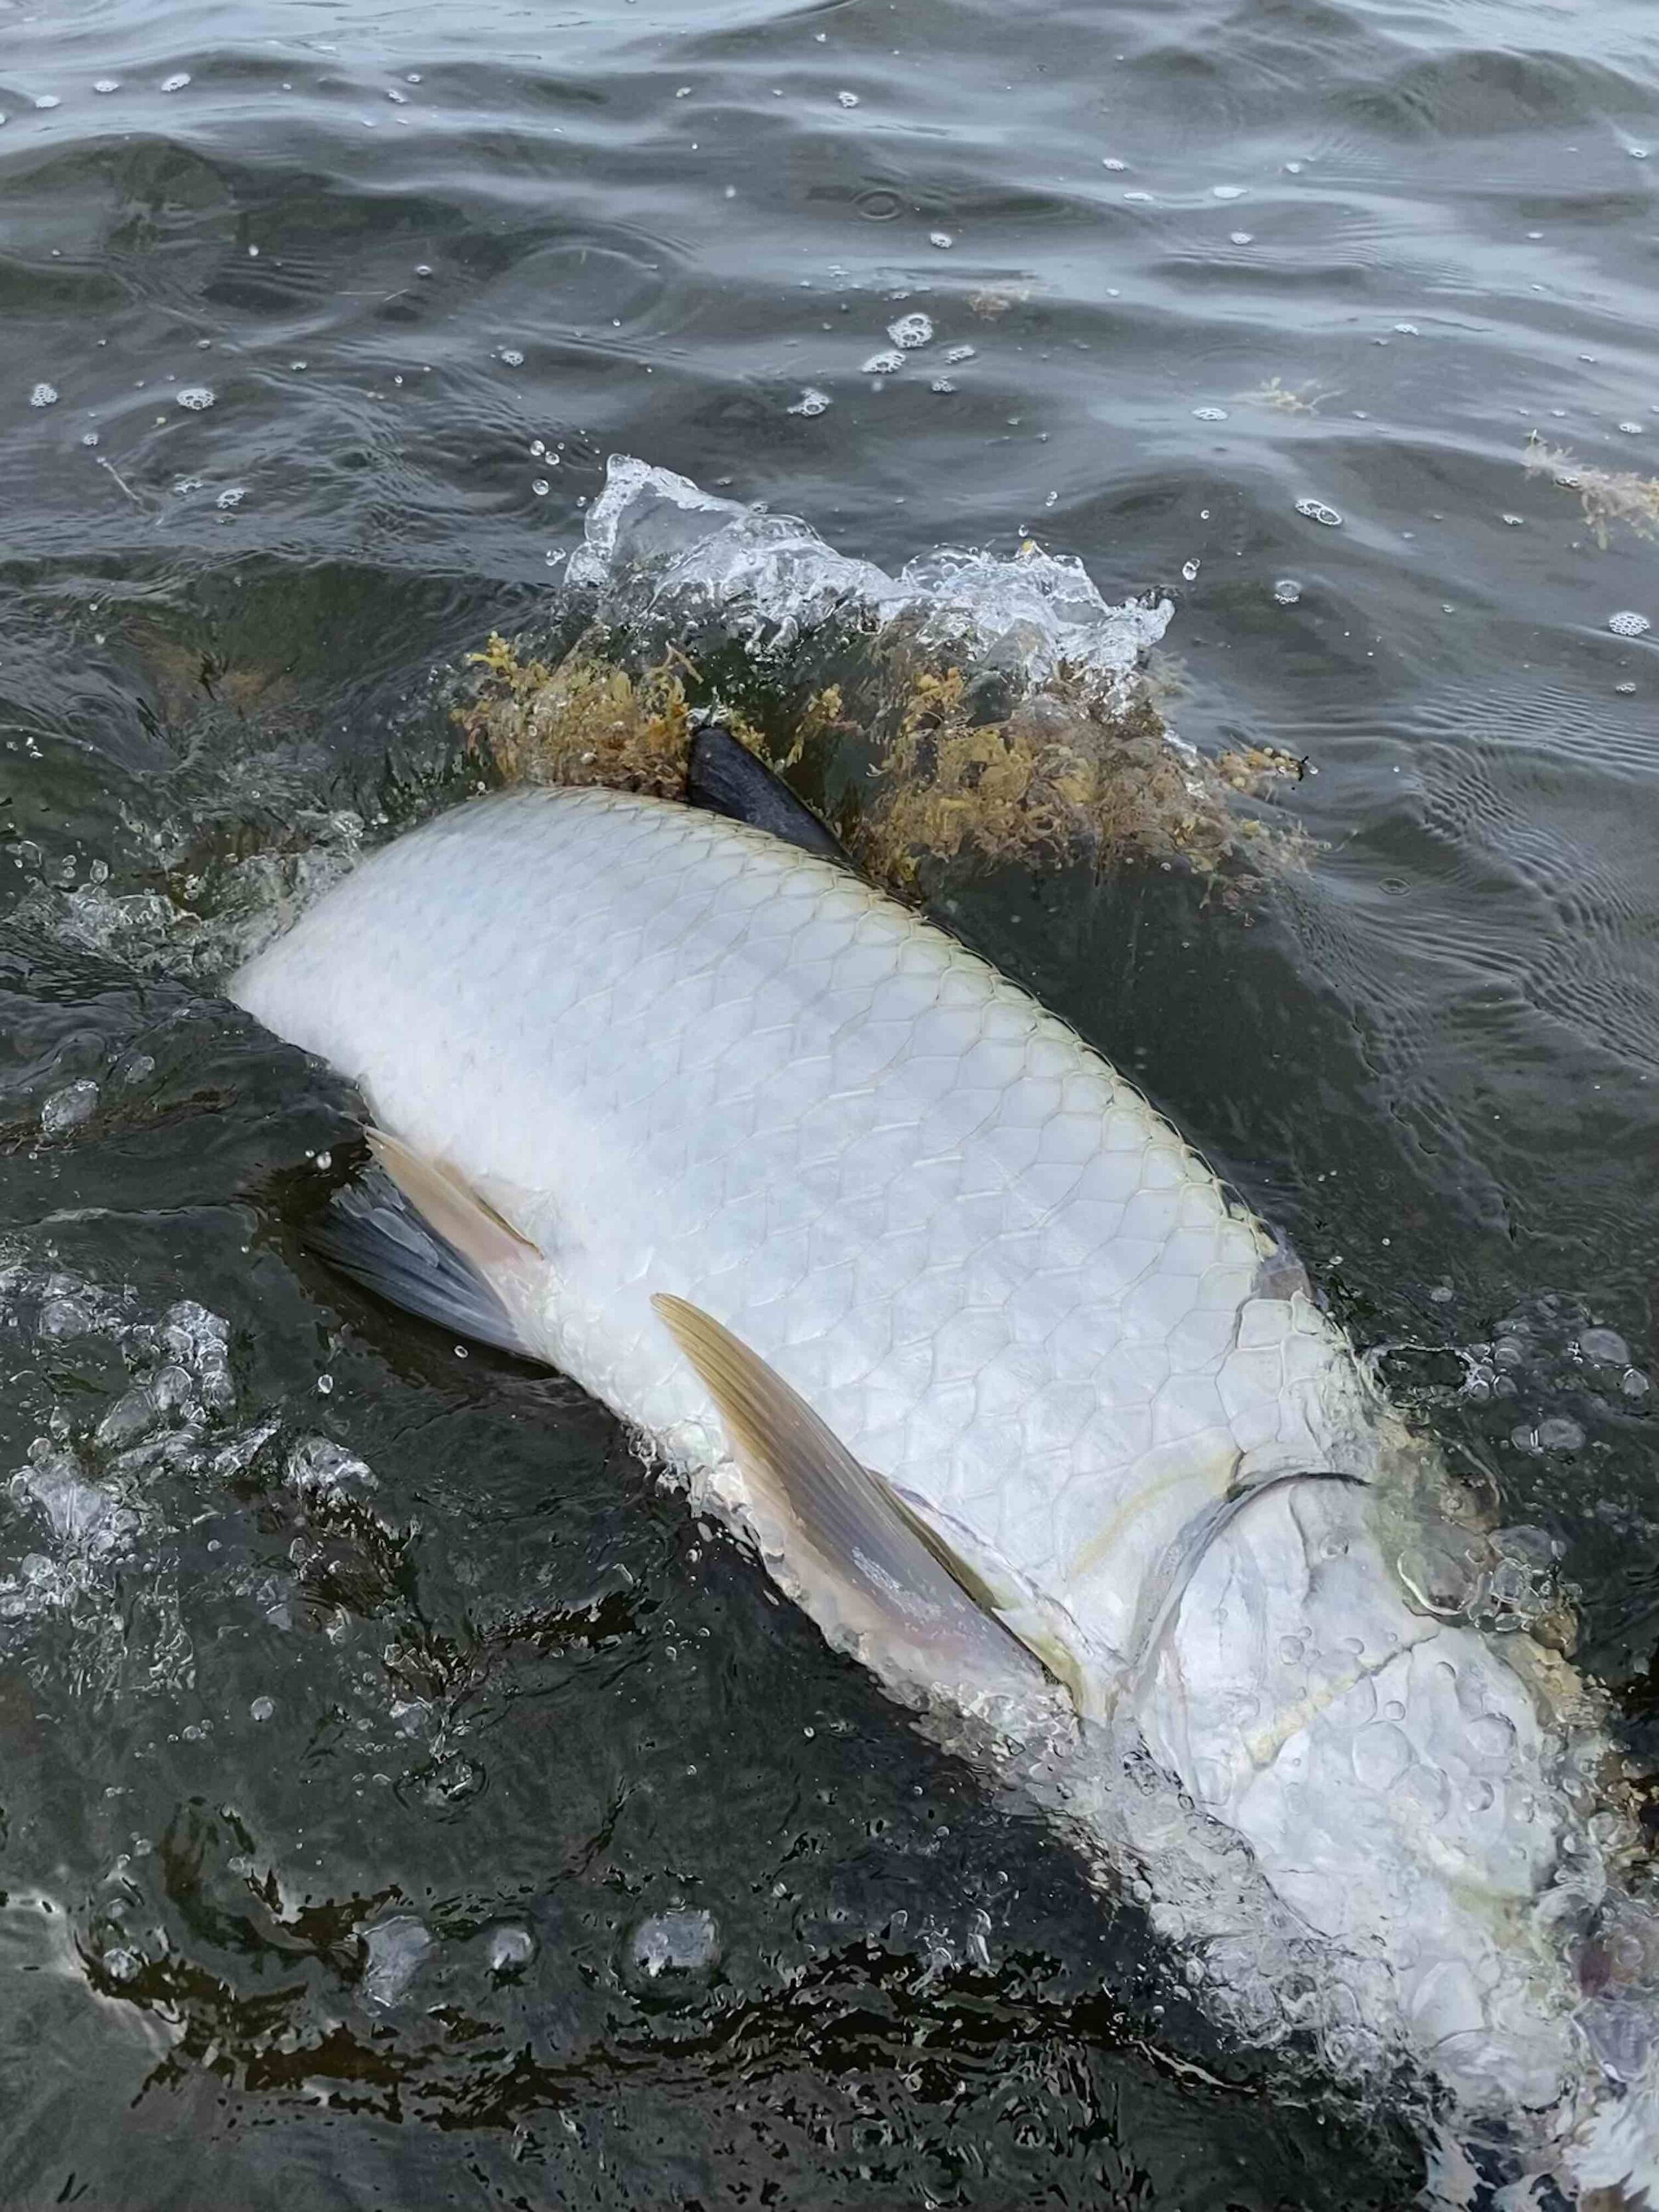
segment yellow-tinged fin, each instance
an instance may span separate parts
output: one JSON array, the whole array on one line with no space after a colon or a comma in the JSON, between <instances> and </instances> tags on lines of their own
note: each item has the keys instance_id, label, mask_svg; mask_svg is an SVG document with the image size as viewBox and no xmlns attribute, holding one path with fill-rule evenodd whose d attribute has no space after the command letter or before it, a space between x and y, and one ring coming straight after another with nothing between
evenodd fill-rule
<instances>
[{"instance_id":1,"label":"yellow-tinged fin","mask_svg":"<svg viewBox=\"0 0 1659 2212\"><path fill-rule=\"evenodd\" d=\"M1042 1673L1024 1646L959 1579L939 1545L925 1537L888 1484L866 1468L781 1376L732 1333L687 1300L660 1294L651 1302L715 1402L736 1457L749 1479L763 1522L779 1544L786 1570L820 1626L850 1631L866 1659L880 1672L916 1673L945 1691L1028 1694L1042 1682Z\"/></svg>"},{"instance_id":2,"label":"yellow-tinged fin","mask_svg":"<svg viewBox=\"0 0 1659 2212\"><path fill-rule=\"evenodd\" d=\"M1097 1720L1105 1717L1121 1686L1123 1667L1118 1654L1093 1642L1064 1606L1039 1592L1006 1563L979 1552L970 1534L950 1521L942 1512L895 1484L888 1486L895 1503L925 1545L970 1595L1017 1638L1067 1692L1080 1718Z\"/></svg>"},{"instance_id":3,"label":"yellow-tinged fin","mask_svg":"<svg viewBox=\"0 0 1659 2212\"><path fill-rule=\"evenodd\" d=\"M377 1163L433 1229L480 1271L516 1265L537 1249L448 1165L427 1158L388 1133L372 1127L365 1133Z\"/></svg>"},{"instance_id":4,"label":"yellow-tinged fin","mask_svg":"<svg viewBox=\"0 0 1659 2212\"><path fill-rule=\"evenodd\" d=\"M368 1137L380 1174L368 1176L337 1193L313 1241L335 1264L390 1302L456 1333L532 1358L539 1358L507 1291L542 1259L538 1250L453 1170L428 1158L381 1130L370 1129Z\"/></svg>"}]
</instances>

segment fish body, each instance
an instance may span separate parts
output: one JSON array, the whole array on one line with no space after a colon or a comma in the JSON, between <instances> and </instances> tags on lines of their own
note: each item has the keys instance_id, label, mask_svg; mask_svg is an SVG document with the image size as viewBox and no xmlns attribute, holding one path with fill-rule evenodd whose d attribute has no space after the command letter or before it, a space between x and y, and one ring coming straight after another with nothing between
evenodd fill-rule
<instances>
[{"instance_id":1,"label":"fish body","mask_svg":"<svg viewBox=\"0 0 1659 2212\"><path fill-rule=\"evenodd\" d=\"M1532 2136L1601 2185L1621 2185L1652 2151L1588 2040L1561 1924L1577 1910L1578 1832L1559 1780L1566 1736L1534 1678L1494 1642L1413 1601L1393 1563L1426 1480L1425 1454L1380 1400L1295 1263L1134 1087L1074 1033L971 951L824 858L676 804L607 792L522 790L469 803L375 853L234 979L243 1007L356 1082L399 1155L431 1164L483 1210L478 1263L512 1343L581 1382L757 1541L784 1586L903 1699L988 1717L991 1765L1056 1818L1103 1871L1133 1880L1212 1979L1218 2008L1249 2031L1304 2027L1352 2074L1410 2055L1480 2124ZM769 1512L716 1395L663 1315L678 1300L746 1346L963 1571L1006 1635L957 1638L907 1603L902 1570L877 1558L850 1580Z\"/></svg>"}]
</instances>

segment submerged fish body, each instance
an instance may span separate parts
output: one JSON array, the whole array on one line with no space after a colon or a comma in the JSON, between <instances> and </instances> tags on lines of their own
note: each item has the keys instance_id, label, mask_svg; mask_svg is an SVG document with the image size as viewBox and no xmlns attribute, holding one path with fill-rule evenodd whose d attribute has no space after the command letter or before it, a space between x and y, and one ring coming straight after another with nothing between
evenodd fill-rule
<instances>
[{"instance_id":1,"label":"submerged fish body","mask_svg":"<svg viewBox=\"0 0 1659 2212\"><path fill-rule=\"evenodd\" d=\"M471 1211L472 1260L498 1312L476 1322L592 1390L750 1534L791 1595L908 1703L978 1723L976 1753L1063 1824L1098 1869L1133 1883L1232 2021L1252 2033L1305 2029L1335 2067L1358 2075L1410 2056L1450 2094L1471 2130L1489 2126L1584 2187L1659 2185L1651 2046L1605 2066L1568 1955L1609 1881L1571 1801L1572 1735L1544 1689L1547 1662L1413 1606L1392 1565L1428 1461L1376 1396L1297 1267L1127 1080L1028 995L945 935L836 867L736 823L617 793L536 790L473 801L376 853L240 974L232 994L252 1014L354 1079L402 1159L428 1163L424 1213L446 1235L450 1190ZM848 1573L769 1502L664 1299L713 1319L821 1421L854 1482L872 1469L895 1503L889 1530ZM961 1568L994 1627L908 1597L905 1522Z\"/></svg>"}]
</instances>

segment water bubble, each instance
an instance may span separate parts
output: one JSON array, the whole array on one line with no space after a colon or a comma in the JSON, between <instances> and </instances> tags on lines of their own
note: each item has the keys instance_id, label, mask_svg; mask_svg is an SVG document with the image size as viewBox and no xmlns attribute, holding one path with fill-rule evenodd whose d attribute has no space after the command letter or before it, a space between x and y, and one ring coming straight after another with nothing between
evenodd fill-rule
<instances>
[{"instance_id":1,"label":"water bubble","mask_svg":"<svg viewBox=\"0 0 1659 2212\"><path fill-rule=\"evenodd\" d=\"M176 72L162 81L160 88L162 92L169 94L179 91L190 85L191 78L188 72Z\"/></svg>"},{"instance_id":2,"label":"water bubble","mask_svg":"<svg viewBox=\"0 0 1659 2212\"><path fill-rule=\"evenodd\" d=\"M34 98L32 104L36 110L47 111L54 110L62 104L58 95L42 94Z\"/></svg>"},{"instance_id":3,"label":"water bubble","mask_svg":"<svg viewBox=\"0 0 1659 2212\"><path fill-rule=\"evenodd\" d=\"M138 1385L123 1394L98 1423L94 1441L106 1449L122 1449L150 1432L165 1417L160 1392L147 1385Z\"/></svg>"},{"instance_id":4,"label":"water bubble","mask_svg":"<svg viewBox=\"0 0 1659 2212\"><path fill-rule=\"evenodd\" d=\"M537 1946L534 1935L530 1929L519 1924L507 1924L492 1931L488 1951L489 1969L498 1981L511 1978L520 1973L534 1956Z\"/></svg>"},{"instance_id":5,"label":"water bubble","mask_svg":"<svg viewBox=\"0 0 1659 2212\"><path fill-rule=\"evenodd\" d=\"M843 108L849 109L856 107L860 103L858 95L850 90L843 89L838 92L836 96L839 103Z\"/></svg>"},{"instance_id":6,"label":"water bubble","mask_svg":"<svg viewBox=\"0 0 1659 2212\"><path fill-rule=\"evenodd\" d=\"M379 2008L390 2008L403 1996L434 1941L429 1931L419 1919L407 1915L394 1917L366 1930L364 1939L367 1960L362 1984L365 2000Z\"/></svg>"},{"instance_id":7,"label":"water bubble","mask_svg":"<svg viewBox=\"0 0 1659 2212\"><path fill-rule=\"evenodd\" d=\"M510 367L516 368L523 365L525 358L523 352L516 349L507 348L501 350L500 357L503 363Z\"/></svg>"},{"instance_id":8,"label":"water bubble","mask_svg":"<svg viewBox=\"0 0 1659 2212\"><path fill-rule=\"evenodd\" d=\"M930 233L929 242L935 248L941 251L950 250L955 244L953 234L939 230Z\"/></svg>"},{"instance_id":9,"label":"water bubble","mask_svg":"<svg viewBox=\"0 0 1659 2212\"><path fill-rule=\"evenodd\" d=\"M900 317L888 325L888 335L896 345L905 350L913 350L924 347L932 342L934 333L932 319L923 313L916 312Z\"/></svg>"},{"instance_id":10,"label":"water bubble","mask_svg":"<svg viewBox=\"0 0 1659 2212\"><path fill-rule=\"evenodd\" d=\"M930 391L935 394L948 395L955 393L957 388L953 380L941 376L933 380L930 384Z\"/></svg>"},{"instance_id":11,"label":"water bubble","mask_svg":"<svg viewBox=\"0 0 1659 2212\"><path fill-rule=\"evenodd\" d=\"M62 1133L87 1121L96 1109L100 1095L98 1084L89 1079L81 1079L52 1093L43 1103L40 1115L41 1130L49 1136Z\"/></svg>"},{"instance_id":12,"label":"water bubble","mask_svg":"<svg viewBox=\"0 0 1659 2212\"><path fill-rule=\"evenodd\" d=\"M970 344L963 343L953 346L946 350L943 357L947 364L957 365L976 357L976 349Z\"/></svg>"},{"instance_id":13,"label":"water bubble","mask_svg":"<svg viewBox=\"0 0 1659 2212\"><path fill-rule=\"evenodd\" d=\"M693 88L690 84L677 88L673 96L678 100L690 96Z\"/></svg>"},{"instance_id":14,"label":"water bubble","mask_svg":"<svg viewBox=\"0 0 1659 2212\"><path fill-rule=\"evenodd\" d=\"M1277 580L1273 587L1273 596L1278 605L1290 606L1298 603L1302 595L1303 586L1297 580L1287 577Z\"/></svg>"},{"instance_id":15,"label":"water bubble","mask_svg":"<svg viewBox=\"0 0 1659 2212\"><path fill-rule=\"evenodd\" d=\"M1586 1440L1585 1431L1577 1421L1564 1415L1548 1417L1539 1423L1535 1434L1537 1444L1545 1450L1574 1453L1582 1449Z\"/></svg>"},{"instance_id":16,"label":"water bubble","mask_svg":"<svg viewBox=\"0 0 1659 2212\"><path fill-rule=\"evenodd\" d=\"M240 507L246 496L246 489L243 487L230 487L220 492L216 501L216 506L219 510L228 512L234 510Z\"/></svg>"},{"instance_id":17,"label":"water bubble","mask_svg":"<svg viewBox=\"0 0 1659 2212\"><path fill-rule=\"evenodd\" d=\"M421 264L415 266L413 273L419 278L424 279L431 277L434 272L431 264Z\"/></svg>"},{"instance_id":18,"label":"water bubble","mask_svg":"<svg viewBox=\"0 0 1659 2212\"><path fill-rule=\"evenodd\" d=\"M1244 230L1234 230L1229 234L1231 242L1239 246L1247 246L1254 242L1255 234Z\"/></svg>"},{"instance_id":19,"label":"water bubble","mask_svg":"<svg viewBox=\"0 0 1659 2212\"><path fill-rule=\"evenodd\" d=\"M249 1709L251 1716L255 1722L263 1723L270 1720L274 1716L276 1710L275 1701L269 1696L263 1695L252 1699Z\"/></svg>"},{"instance_id":20,"label":"water bubble","mask_svg":"<svg viewBox=\"0 0 1659 2212\"><path fill-rule=\"evenodd\" d=\"M1399 334L1414 336L1421 335L1418 325L1409 322L1398 322L1393 326L1395 332Z\"/></svg>"},{"instance_id":21,"label":"water bubble","mask_svg":"<svg viewBox=\"0 0 1659 2212\"><path fill-rule=\"evenodd\" d=\"M487 1784L487 1771L481 1763L455 1753L433 1761L411 1777L398 1794L405 1800L441 1815L458 1814L483 1793Z\"/></svg>"},{"instance_id":22,"label":"water bubble","mask_svg":"<svg viewBox=\"0 0 1659 2212\"><path fill-rule=\"evenodd\" d=\"M1200 571L1200 562L1195 559L1191 559L1183 564L1182 573L1183 580L1189 583L1195 580Z\"/></svg>"},{"instance_id":23,"label":"water bubble","mask_svg":"<svg viewBox=\"0 0 1659 2212\"><path fill-rule=\"evenodd\" d=\"M1103 157L1102 166L1109 171L1115 173L1123 173L1127 168L1127 164L1122 159L1115 157Z\"/></svg>"},{"instance_id":24,"label":"water bubble","mask_svg":"<svg viewBox=\"0 0 1659 2212\"><path fill-rule=\"evenodd\" d=\"M811 418L820 415L826 411L831 404L830 396L817 388L809 386L804 388L797 400L789 406L787 411L792 416Z\"/></svg>"},{"instance_id":25,"label":"water bubble","mask_svg":"<svg viewBox=\"0 0 1659 2212\"><path fill-rule=\"evenodd\" d=\"M862 364L861 374L882 376L896 374L904 367L904 355L896 351L883 351L872 356Z\"/></svg>"},{"instance_id":26,"label":"water bubble","mask_svg":"<svg viewBox=\"0 0 1659 2212\"><path fill-rule=\"evenodd\" d=\"M1623 682L1614 686L1615 693L1620 696L1634 696L1638 687L1632 682Z\"/></svg>"},{"instance_id":27,"label":"water bubble","mask_svg":"<svg viewBox=\"0 0 1659 2212\"><path fill-rule=\"evenodd\" d=\"M1228 410L1217 406L1202 406L1193 409L1192 412L1194 418L1204 422L1222 422L1228 419Z\"/></svg>"},{"instance_id":28,"label":"water bubble","mask_svg":"<svg viewBox=\"0 0 1659 2212\"><path fill-rule=\"evenodd\" d=\"M1621 421L1616 426L1620 432L1628 435L1644 434L1644 424L1635 421Z\"/></svg>"},{"instance_id":29,"label":"water bubble","mask_svg":"<svg viewBox=\"0 0 1659 2212\"><path fill-rule=\"evenodd\" d=\"M1623 1366L1629 1364L1630 1354L1628 1344L1619 1333L1610 1328L1595 1328L1584 1330L1579 1339L1579 1347L1586 1359Z\"/></svg>"},{"instance_id":30,"label":"water bubble","mask_svg":"<svg viewBox=\"0 0 1659 2212\"><path fill-rule=\"evenodd\" d=\"M1212 196L1219 201L1234 201L1244 196L1245 188L1234 185L1221 185L1212 187Z\"/></svg>"},{"instance_id":31,"label":"water bubble","mask_svg":"<svg viewBox=\"0 0 1659 2212\"><path fill-rule=\"evenodd\" d=\"M1295 504L1298 514L1323 526L1332 527L1340 526L1343 520L1340 513L1324 502L1310 497L1297 500Z\"/></svg>"},{"instance_id":32,"label":"water bubble","mask_svg":"<svg viewBox=\"0 0 1659 2212\"><path fill-rule=\"evenodd\" d=\"M1620 611L1608 617L1607 628L1613 634L1624 637L1637 637L1644 635L1651 628L1650 619L1641 613L1632 611Z\"/></svg>"},{"instance_id":33,"label":"water bubble","mask_svg":"<svg viewBox=\"0 0 1659 2212\"><path fill-rule=\"evenodd\" d=\"M550 495L550 483L547 478L538 478L533 481L532 489L537 497L544 497Z\"/></svg>"},{"instance_id":34,"label":"water bubble","mask_svg":"<svg viewBox=\"0 0 1659 2212\"><path fill-rule=\"evenodd\" d=\"M191 411L202 411L216 404L216 395L212 388L205 386L183 387L175 395L178 404Z\"/></svg>"},{"instance_id":35,"label":"water bubble","mask_svg":"<svg viewBox=\"0 0 1659 2212\"><path fill-rule=\"evenodd\" d=\"M386 94L388 101L399 106L407 104L407 95L395 88L387 88Z\"/></svg>"},{"instance_id":36,"label":"water bubble","mask_svg":"<svg viewBox=\"0 0 1659 2212\"><path fill-rule=\"evenodd\" d=\"M1364 1789L1380 1794L1391 1790L1403 1777L1412 1763L1413 1754L1409 1739L1397 1724L1379 1721L1363 1728L1354 1740L1352 1759L1356 1778Z\"/></svg>"},{"instance_id":37,"label":"water bubble","mask_svg":"<svg viewBox=\"0 0 1659 2212\"><path fill-rule=\"evenodd\" d=\"M119 81L112 78L102 77L94 81L92 88L95 94L112 94L119 88Z\"/></svg>"},{"instance_id":38,"label":"water bubble","mask_svg":"<svg viewBox=\"0 0 1659 2212\"><path fill-rule=\"evenodd\" d=\"M1517 514L1505 513L1501 515L1502 523L1507 527L1519 527L1524 526L1524 518Z\"/></svg>"},{"instance_id":39,"label":"water bubble","mask_svg":"<svg viewBox=\"0 0 1659 2212\"><path fill-rule=\"evenodd\" d=\"M375 1479L365 1462L327 1438L313 1436L296 1443L289 1454L285 1470L287 1480L307 1499L331 1502L349 1495L354 1490L376 1488Z\"/></svg>"},{"instance_id":40,"label":"water bubble","mask_svg":"<svg viewBox=\"0 0 1659 2212\"><path fill-rule=\"evenodd\" d=\"M32 407L43 408L57 404L60 396L57 388L48 382L41 381L34 386L30 395L30 404Z\"/></svg>"},{"instance_id":41,"label":"water bubble","mask_svg":"<svg viewBox=\"0 0 1659 2212\"><path fill-rule=\"evenodd\" d=\"M637 1993L677 1994L708 1981L720 1957L720 1936L714 1917L706 1911L676 1909L648 1917L635 1927L627 1943L623 1964L624 1978Z\"/></svg>"},{"instance_id":42,"label":"water bubble","mask_svg":"<svg viewBox=\"0 0 1659 2212\"><path fill-rule=\"evenodd\" d=\"M1481 1762L1507 1767L1514 1754L1517 1735L1514 1724L1503 1714L1490 1711L1470 1721L1464 1734L1469 1752Z\"/></svg>"}]
</instances>

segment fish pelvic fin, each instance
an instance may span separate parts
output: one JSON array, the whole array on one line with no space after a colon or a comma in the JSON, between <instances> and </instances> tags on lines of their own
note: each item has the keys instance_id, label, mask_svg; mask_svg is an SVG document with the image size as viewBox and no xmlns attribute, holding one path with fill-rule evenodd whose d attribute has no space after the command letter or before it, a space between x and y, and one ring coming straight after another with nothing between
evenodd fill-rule
<instances>
[{"instance_id":1,"label":"fish pelvic fin","mask_svg":"<svg viewBox=\"0 0 1659 2212\"><path fill-rule=\"evenodd\" d=\"M337 1194L315 1242L325 1255L368 1288L403 1309L464 1336L533 1359L541 1356L526 1341L521 1324L501 1296L501 1285L541 1255L499 1212L444 1164L432 1161L386 1131L372 1128L366 1133L380 1175Z\"/></svg>"},{"instance_id":2,"label":"fish pelvic fin","mask_svg":"<svg viewBox=\"0 0 1659 2212\"><path fill-rule=\"evenodd\" d=\"M520 1264L538 1249L448 1164L429 1158L388 1133L371 1126L365 1133L376 1163L434 1229L479 1269Z\"/></svg>"},{"instance_id":3,"label":"fish pelvic fin","mask_svg":"<svg viewBox=\"0 0 1659 2212\"><path fill-rule=\"evenodd\" d=\"M889 1485L895 1504L928 1549L971 1596L1027 1649L1050 1676L1067 1692L1079 1719L1104 1719L1121 1686L1124 1663L1118 1654L1088 1636L1066 1607L1034 1586L944 1511L899 1485Z\"/></svg>"},{"instance_id":4,"label":"fish pelvic fin","mask_svg":"<svg viewBox=\"0 0 1659 2212\"><path fill-rule=\"evenodd\" d=\"M979 1694L1027 1698L1044 1684L1043 1672L1024 1645L957 1573L947 1549L923 1534L888 1482L864 1467L790 1385L751 1349L695 1304L659 1294L651 1303L717 1407L734 1455L748 1480L763 1551L776 1550L787 1586L833 1642L847 1642L878 1673L971 1699Z\"/></svg>"}]
</instances>

